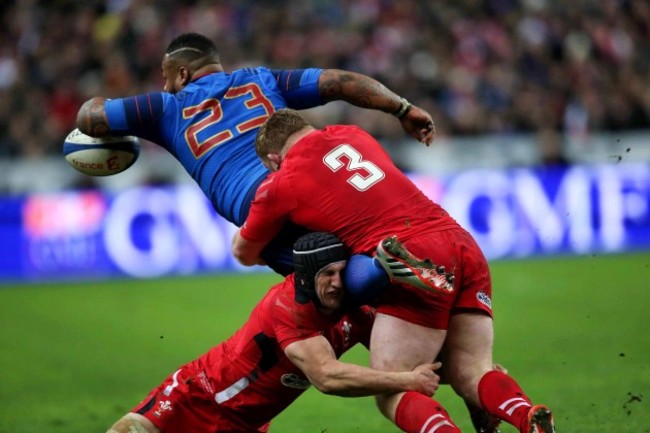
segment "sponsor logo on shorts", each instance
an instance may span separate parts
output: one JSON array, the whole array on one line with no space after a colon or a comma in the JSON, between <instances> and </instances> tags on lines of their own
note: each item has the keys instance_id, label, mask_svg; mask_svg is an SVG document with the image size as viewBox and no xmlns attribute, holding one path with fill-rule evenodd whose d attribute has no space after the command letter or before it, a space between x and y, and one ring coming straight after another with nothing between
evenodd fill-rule
<instances>
[{"instance_id":1,"label":"sponsor logo on shorts","mask_svg":"<svg viewBox=\"0 0 650 433\"><path fill-rule=\"evenodd\" d=\"M478 291L477 296L478 301L487 306L487 307L491 309L492 307L492 302L490 297L485 293L482 291Z\"/></svg>"},{"instance_id":2,"label":"sponsor logo on shorts","mask_svg":"<svg viewBox=\"0 0 650 433\"><path fill-rule=\"evenodd\" d=\"M303 379L294 373L284 374L281 378L281 383L285 386L290 388L301 389L305 389L309 388L311 384L308 379Z\"/></svg>"},{"instance_id":3,"label":"sponsor logo on shorts","mask_svg":"<svg viewBox=\"0 0 650 433\"><path fill-rule=\"evenodd\" d=\"M171 402L168 400L164 401L159 401L158 404L158 409L153 414L157 417L161 417L164 412L171 411L173 410Z\"/></svg>"}]
</instances>

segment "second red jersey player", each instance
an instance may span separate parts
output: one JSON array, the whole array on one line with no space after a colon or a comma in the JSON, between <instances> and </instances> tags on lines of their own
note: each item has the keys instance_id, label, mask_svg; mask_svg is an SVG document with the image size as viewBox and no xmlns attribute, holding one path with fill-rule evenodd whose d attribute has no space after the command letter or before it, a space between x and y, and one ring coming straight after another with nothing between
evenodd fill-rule
<instances>
[{"instance_id":1,"label":"second red jersey player","mask_svg":"<svg viewBox=\"0 0 650 433\"><path fill-rule=\"evenodd\" d=\"M328 316L319 315L312 303L302 305L295 302L293 273L283 282L273 287L254 309L245 325L232 336L197 359L183 366L170 376L133 410L147 418L163 432L254 431L266 431L268 422L288 406L310 386L310 382L302 371L288 359L282 350L292 342L321 334L331 343L337 357L356 344L361 343L367 346L374 313L369 307L358 308L351 312Z\"/></svg>"}]
</instances>

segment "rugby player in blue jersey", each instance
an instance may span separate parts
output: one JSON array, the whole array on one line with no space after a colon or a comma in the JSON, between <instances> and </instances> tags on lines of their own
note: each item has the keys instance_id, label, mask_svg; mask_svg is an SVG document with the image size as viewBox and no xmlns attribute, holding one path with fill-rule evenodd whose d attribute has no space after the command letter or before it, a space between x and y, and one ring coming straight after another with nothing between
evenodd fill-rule
<instances>
[{"instance_id":1,"label":"rugby player in blue jersey","mask_svg":"<svg viewBox=\"0 0 650 433\"><path fill-rule=\"evenodd\" d=\"M155 92L117 99L94 97L83 104L77 115L77 127L88 136L134 135L156 143L169 151L195 180L221 216L239 227L244 223L258 186L270 173L256 155L254 143L258 129L272 113L281 108L304 109L322 105L330 101L341 100L359 107L378 110L394 115L407 133L429 146L435 135L433 120L427 112L413 105L368 76L343 70L311 68L307 69L274 70L264 67L246 68L227 73L221 65L218 50L210 39L195 33L181 34L168 45L162 61L162 74L165 81L163 92ZM350 260L346 277L349 292L360 301L368 301L389 282L387 275L371 258L356 256ZM287 227L262 254L265 264L284 276L292 271L291 248L295 239L305 231L298 227ZM419 278L411 278L414 285L424 285ZM360 170L349 165L347 170Z\"/></svg>"}]
</instances>

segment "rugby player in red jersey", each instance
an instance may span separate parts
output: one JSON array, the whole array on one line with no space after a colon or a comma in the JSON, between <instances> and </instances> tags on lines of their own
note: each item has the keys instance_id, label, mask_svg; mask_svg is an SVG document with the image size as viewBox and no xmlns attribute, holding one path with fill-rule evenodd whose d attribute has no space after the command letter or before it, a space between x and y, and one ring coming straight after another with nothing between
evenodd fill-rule
<instances>
[{"instance_id":1,"label":"rugby player in red jersey","mask_svg":"<svg viewBox=\"0 0 650 433\"><path fill-rule=\"evenodd\" d=\"M317 131L294 110L280 110L272 115L260 129L256 141L257 154L273 173L260 185L246 221L233 240L233 254L245 265L259 261L259 252L287 220L312 230L335 233L356 254L372 254L376 249L377 257L396 283L409 271L413 257L427 257L430 261L430 278L438 290L426 291L405 284L394 284L380 294L376 302L377 312L370 343L371 368L387 371L409 371L419 364L441 355L446 378L458 394L472 407L480 407L492 416L512 424L523 433L554 433L551 411L546 406L533 404L513 378L492 367L493 325L491 302L492 288L488 264L475 240L442 207L428 199L394 164L378 142L360 127L336 124ZM437 402L416 392L376 395L378 407L385 416L406 432L432 431L446 433L459 431Z\"/></svg>"},{"instance_id":2,"label":"rugby player in red jersey","mask_svg":"<svg viewBox=\"0 0 650 433\"><path fill-rule=\"evenodd\" d=\"M438 389L439 378L435 371L440 365L427 362L407 372L385 372L338 361L338 357L357 343L368 345L374 314L373 308L347 305L342 281L342 273L348 258L348 250L336 236L326 233L310 233L299 238L294 245L295 272L271 289L253 310L247 322L231 337L197 359L182 366L149 394L140 404L113 425L108 433L163 433L266 432L272 419L290 404L312 384L323 393L350 397L399 392L430 396Z\"/></svg>"}]
</instances>

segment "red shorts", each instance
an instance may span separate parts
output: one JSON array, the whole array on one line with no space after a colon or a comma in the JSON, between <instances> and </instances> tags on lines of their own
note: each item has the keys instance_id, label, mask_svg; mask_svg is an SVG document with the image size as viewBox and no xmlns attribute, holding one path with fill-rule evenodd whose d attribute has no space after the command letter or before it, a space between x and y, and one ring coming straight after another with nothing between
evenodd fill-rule
<instances>
[{"instance_id":1,"label":"red shorts","mask_svg":"<svg viewBox=\"0 0 650 433\"><path fill-rule=\"evenodd\" d=\"M208 375L197 360L185 365L165 379L163 383L152 391L142 402L130 411L143 415L153 423L163 433L206 433L210 432L247 433L268 433L270 422L260 426L251 426L226 417L214 400L214 393L208 380Z\"/></svg>"},{"instance_id":2,"label":"red shorts","mask_svg":"<svg viewBox=\"0 0 650 433\"><path fill-rule=\"evenodd\" d=\"M409 322L435 329L447 329L451 314L465 310L480 311L492 317L491 299L492 295L491 279L488 264L478 245L469 233L463 229L452 229L422 234L402 242L411 253L421 259L428 258L437 265L445 266L446 271L454 274L454 292L450 294L434 294L423 290L400 284L392 285L379 296L377 303L377 312L397 317Z\"/></svg>"}]
</instances>

